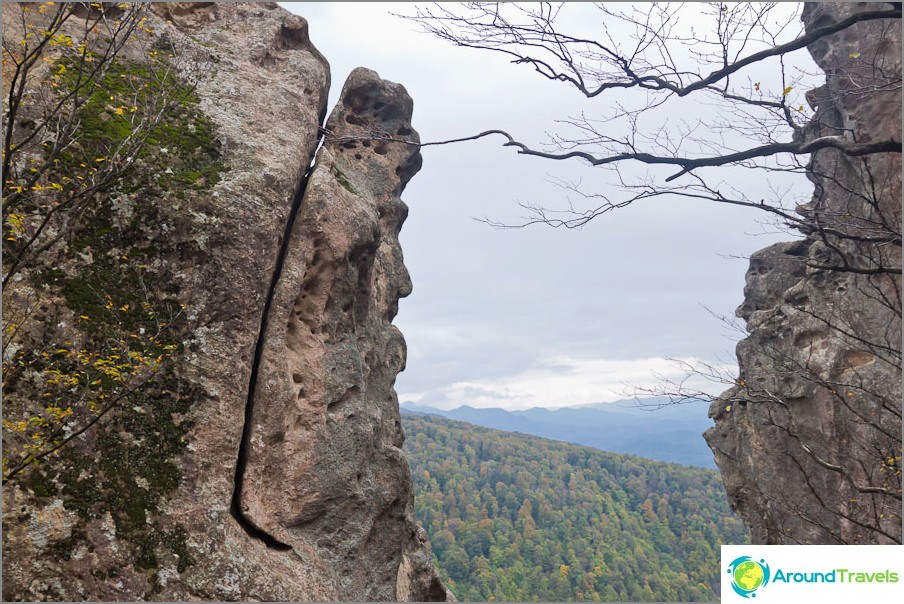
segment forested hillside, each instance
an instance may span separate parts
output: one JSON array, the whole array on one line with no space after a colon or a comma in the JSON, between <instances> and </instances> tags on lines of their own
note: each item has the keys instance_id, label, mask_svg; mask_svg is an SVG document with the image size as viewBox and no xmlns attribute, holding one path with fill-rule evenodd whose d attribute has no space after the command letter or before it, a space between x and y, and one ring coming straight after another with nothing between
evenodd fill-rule
<instances>
[{"instance_id":1,"label":"forested hillside","mask_svg":"<svg viewBox=\"0 0 904 604\"><path fill-rule=\"evenodd\" d=\"M537 407L524 410L509 410L498 408L477 408L466 405L447 410L407 403L401 406L403 412L408 411L435 415L484 427L511 432L517 432L618 453L631 454L662 461L715 469L714 455L700 435L713 424L708 415L709 402L702 400L672 405L667 397L655 397L576 407L548 408Z\"/></svg>"},{"instance_id":2,"label":"forested hillside","mask_svg":"<svg viewBox=\"0 0 904 604\"><path fill-rule=\"evenodd\" d=\"M450 590L461 600L552 601L579 600L634 601L711 601L719 599L719 545L747 541L743 524L730 513L720 479L715 471L647 460L519 434L512 434L436 417L406 414L403 418L407 451L416 487L416 514L429 535L437 565Z\"/></svg>"}]
</instances>

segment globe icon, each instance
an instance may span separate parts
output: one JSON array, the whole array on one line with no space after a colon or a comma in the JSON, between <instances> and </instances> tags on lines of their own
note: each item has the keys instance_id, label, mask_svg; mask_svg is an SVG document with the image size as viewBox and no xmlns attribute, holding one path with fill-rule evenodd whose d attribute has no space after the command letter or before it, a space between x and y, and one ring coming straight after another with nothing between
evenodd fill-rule
<instances>
[{"instance_id":1,"label":"globe icon","mask_svg":"<svg viewBox=\"0 0 904 604\"><path fill-rule=\"evenodd\" d=\"M757 563L751 560L749 560L737 565L734 570L733 577L735 584L745 591L751 592L755 590L763 584L764 580L764 573L762 567Z\"/></svg>"}]
</instances>

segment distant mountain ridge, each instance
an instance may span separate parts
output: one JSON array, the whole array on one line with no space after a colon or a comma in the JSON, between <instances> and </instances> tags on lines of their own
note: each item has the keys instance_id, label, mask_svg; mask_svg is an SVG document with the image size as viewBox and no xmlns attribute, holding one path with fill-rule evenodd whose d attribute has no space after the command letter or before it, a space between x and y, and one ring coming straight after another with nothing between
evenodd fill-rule
<instances>
[{"instance_id":1,"label":"distant mountain ridge","mask_svg":"<svg viewBox=\"0 0 904 604\"><path fill-rule=\"evenodd\" d=\"M636 455L651 459L707 468L716 468L713 457L701 434L713 425L707 414L709 402L701 400L679 404L669 404L666 398L648 398L552 409L540 407L511 411L499 408L477 408L465 405L449 410L444 410L409 402L401 403L402 412L435 415L493 429L522 433L587 446L606 451Z\"/></svg>"}]
</instances>

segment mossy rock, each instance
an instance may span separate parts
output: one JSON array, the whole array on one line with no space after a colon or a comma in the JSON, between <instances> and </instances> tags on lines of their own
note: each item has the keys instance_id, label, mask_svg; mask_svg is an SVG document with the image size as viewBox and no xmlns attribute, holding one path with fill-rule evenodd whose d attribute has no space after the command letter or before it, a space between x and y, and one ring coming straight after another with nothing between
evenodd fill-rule
<instances>
[{"instance_id":1,"label":"mossy rock","mask_svg":"<svg viewBox=\"0 0 904 604\"><path fill-rule=\"evenodd\" d=\"M164 111L159 122L143 133L147 138L141 151L117 177L94 193L94 197L72 224L63 257L29 274L33 286L66 306L75 318L65 338L77 343L70 346L55 340L36 342L36 349L23 357L37 376L50 366L74 372L78 367L66 348L77 347L90 353L106 354L120 350L162 360L157 371L141 378L130 391L106 374L91 382L92 394L107 394L110 401L122 397L89 431L17 476L36 498L62 497L64 506L80 518L70 537L50 545L54 555L66 560L76 546L85 541L85 523L109 514L115 523L116 539L131 546L135 567L155 571L161 551L174 554L180 573L193 563L184 527L167 525L159 515L162 503L178 488L182 478L178 460L185 450L192 406L202 395L179 377L178 368L183 342L190 338L191 328L183 312L177 265L167 260L195 254L197 245L184 238L189 219L173 202L181 198L187 204L218 182L224 169L211 120L201 111L191 85L172 79L161 84L151 65L118 61L112 64L79 111L78 143L60 157L59 176L77 174L106 163L117 147L136 133L132 121L150 115L150 100L164 92L177 100ZM71 58L59 61L69 75L78 70ZM46 320L56 327L61 314L48 311ZM128 213L116 200L127 199ZM31 384L31 393L38 393L40 384ZM73 86L74 82L62 76L60 82ZM182 227L163 230L163 223ZM137 99L134 105L125 103L126 98Z\"/></svg>"}]
</instances>

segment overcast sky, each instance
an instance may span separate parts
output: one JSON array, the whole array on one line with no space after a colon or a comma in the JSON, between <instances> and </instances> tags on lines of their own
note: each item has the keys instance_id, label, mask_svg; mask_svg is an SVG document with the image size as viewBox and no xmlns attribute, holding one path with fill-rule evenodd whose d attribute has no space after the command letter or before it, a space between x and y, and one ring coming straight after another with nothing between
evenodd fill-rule
<instances>
[{"instance_id":1,"label":"overcast sky","mask_svg":"<svg viewBox=\"0 0 904 604\"><path fill-rule=\"evenodd\" d=\"M579 231L538 226L520 230L497 230L475 220L484 217L514 223L523 213L517 201L564 207L573 196L549 179L579 180L590 191L601 175L580 162L557 162L521 156L501 145L501 138L423 149L424 166L402 194L411 211L400 238L415 289L401 304L396 322L408 342L408 365L395 384L401 400L447 408L463 405L512 408L565 406L618 400L634 387L654 387L662 376L682 376L670 357L732 366L738 333L726 327L716 316L731 316L742 300L747 255L789 235L764 234L763 216L756 211L676 199L648 200L600 217ZM388 12L411 12L413 4L355 3L279 3L309 21L311 40L330 62L332 74L331 107L351 69L361 65L404 85L415 101L413 123L423 141L444 140L499 127L528 142L539 142L568 113L594 110L565 85L550 82L491 53L456 48L419 31L417 26ZM725 386L700 383L701 388L718 394ZM760 186L756 178L748 182L733 182L741 188ZM813 188L801 182L802 202Z\"/></svg>"}]
</instances>

